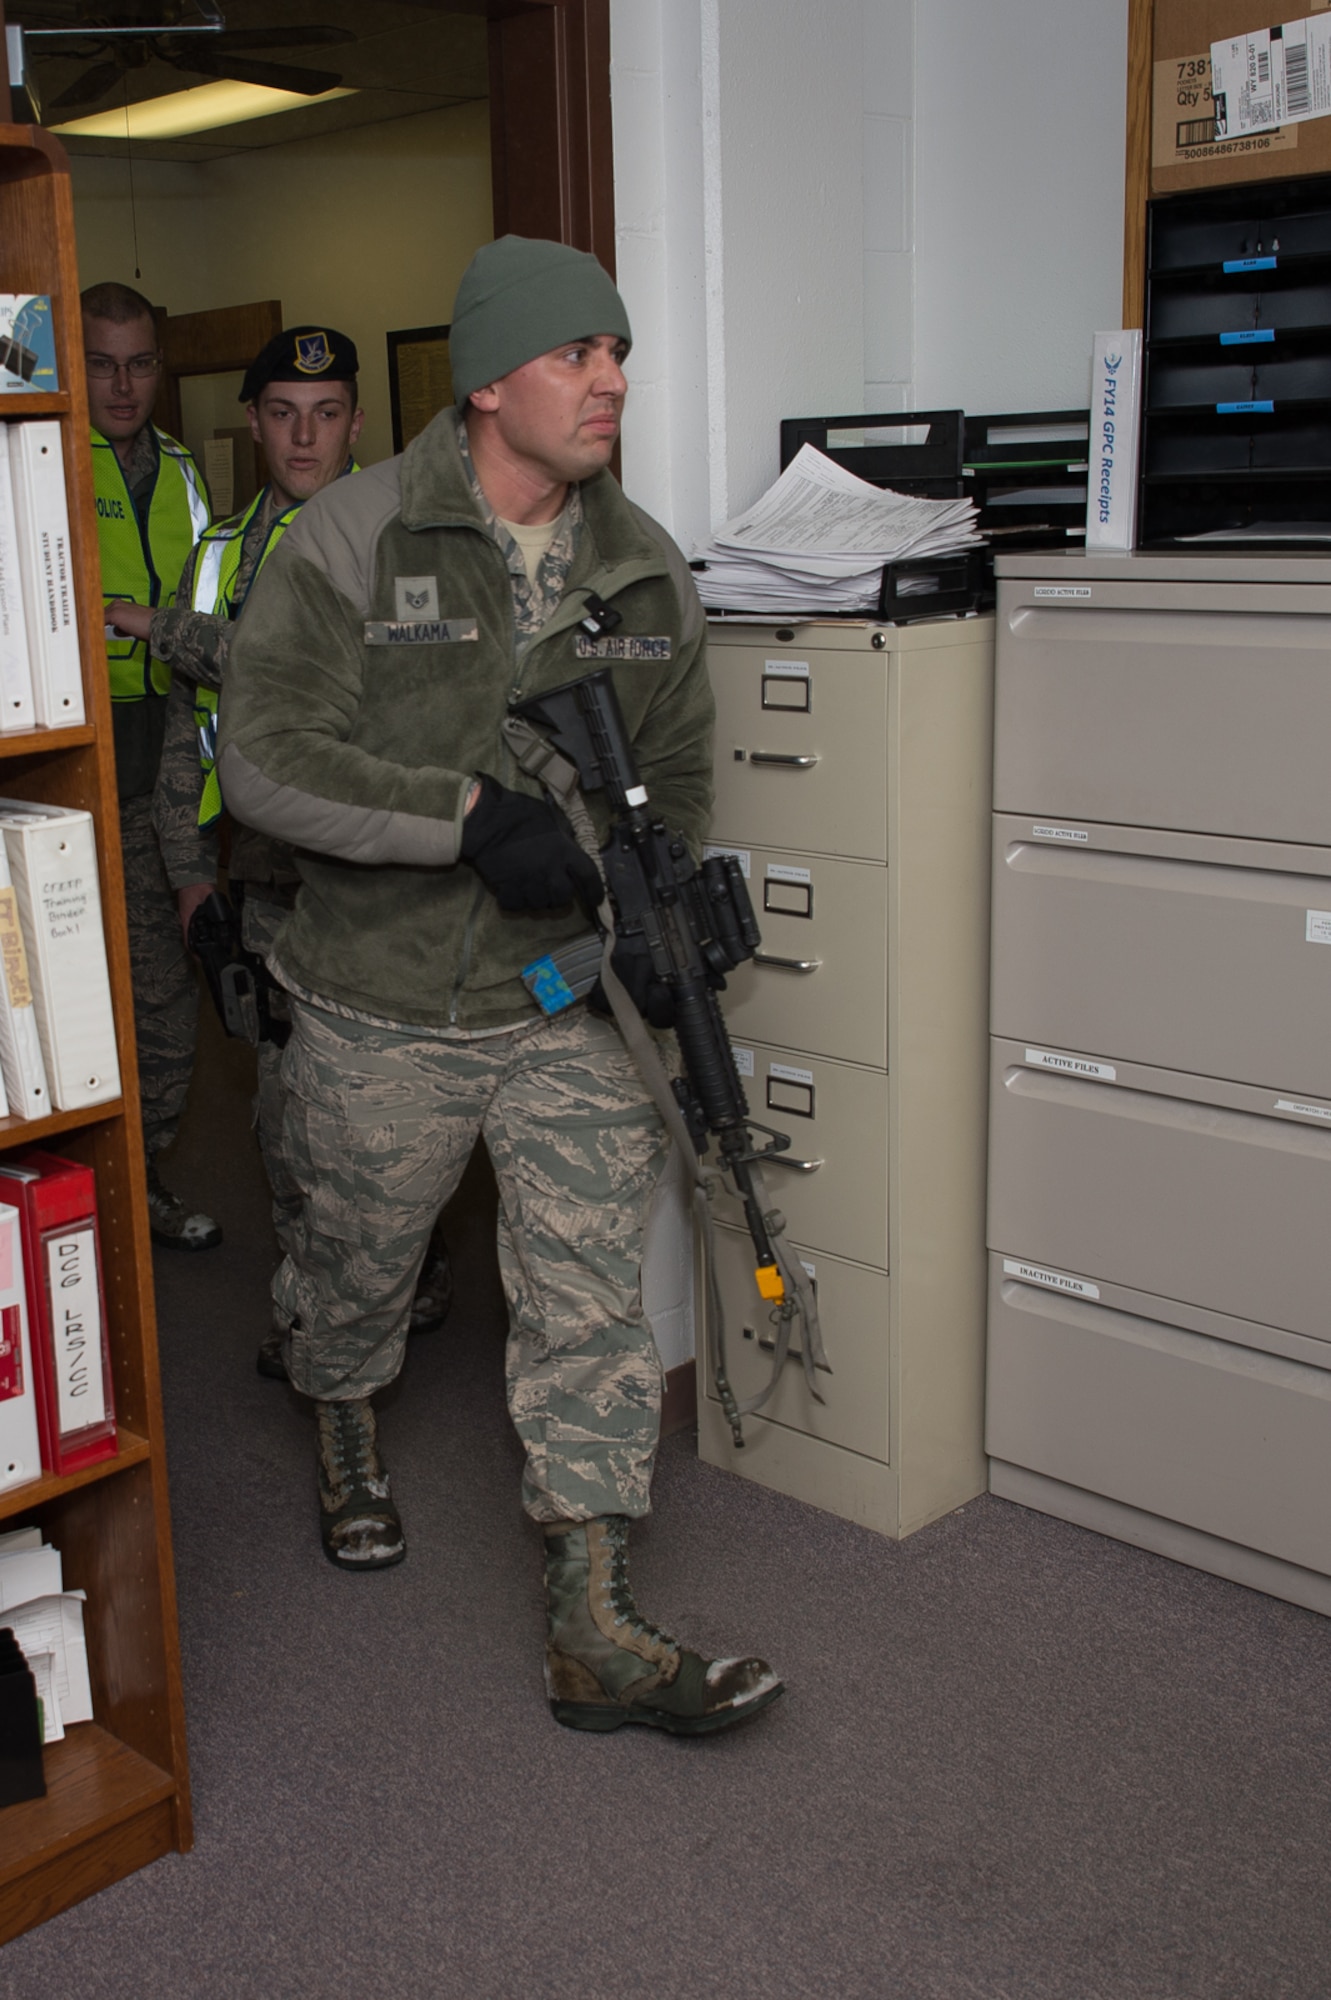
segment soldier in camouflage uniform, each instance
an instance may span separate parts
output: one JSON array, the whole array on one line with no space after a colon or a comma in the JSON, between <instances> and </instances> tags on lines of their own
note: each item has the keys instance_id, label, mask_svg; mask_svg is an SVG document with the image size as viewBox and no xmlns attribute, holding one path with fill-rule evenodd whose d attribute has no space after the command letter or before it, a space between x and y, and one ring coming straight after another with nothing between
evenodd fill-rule
<instances>
[{"instance_id":1,"label":"soldier in camouflage uniform","mask_svg":"<svg viewBox=\"0 0 1331 2000\"><path fill-rule=\"evenodd\" d=\"M212 730L233 632L258 569L304 501L334 480L358 469L351 454L364 422L358 403L358 355L353 341L335 330L298 327L282 331L253 359L239 394L271 475L262 493L240 514L205 533L185 562L174 607L154 615L152 650L172 668L164 743L153 800L153 818L168 879L176 894L182 932L187 934L192 913L218 884L220 807L206 781L213 765ZM264 959L294 901L298 878L290 848L242 825L233 827L227 881L241 913L242 943ZM258 1044L255 1124L272 1196L274 1231L284 1254L301 1197L283 1158L279 1046L269 1039ZM428 1259L411 1309L412 1331L441 1324L453 1289L446 1252L440 1241ZM286 1323L279 1318L258 1351L257 1367L265 1375L285 1379L281 1348ZM277 990L270 1004L278 1019L286 1015L284 996Z\"/></svg>"},{"instance_id":2,"label":"soldier in camouflage uniform","mask_svg":"<svg viewBox=\"0 0 1331 2000\"><path fill-rule=\"evenodd\" d=\"M609 662L644 782L661 814L697 845L710 807L711 698L705 667L705 623L686 563L663 529L626 501L607 469L618 434L630 331L621 298L595 259L560 245L507 237L479 251L461 282L450 333L457 408L441 413L401 457L326 491L303 510L256 582L229 666L217 769L232 813L297 845L301 891L270 960L291 996L293 1031L284 1062L289 1162L302 1186L302 1214L274 1290L289 1324L290 1377L315 1403L324 1551L343 1569L366 1571L401 1561L406 1542L379 1449L372 1395L399 1371L411 1288L435 1214L483 1136L500 1190L499 1258L509 1306L508 1403L525 1449L524 1504L545 1535L548 1691L555 1718L571 1727L608 1731L628 1721L690 1735L723 1729L765 1708L782 1686L760 1659L706 1660L653 1627L635 1608L627 1575L627 1523L647 1512L663 1376L639 1289L643 1226L667 1147L659 1118L614 1025L580 1005L547 1018L520 980L523 966L583 934L602 892L599 870L501 735L508 704ZM645 995L651 968L621 944L613 961L630 992ZM609 819L598 794L588 805L602 839Z\"/></svg>"},{"instance_id":3,"label":"soldier in camouflage uniform","mask_svg":"<svg viewBox=\"0 0 1331 2000\"><path fill-rule=\"evenodd\" d=\"M110 281L90 287L81 296L99 545L108 623L107 640L150 1223L155 1242L171 1247L202 1251L222 1241L218 1225L164 1186L157 1157L175 1138L187 1096L197 1031L198 991L194 969L184 949L151 820L151 802L165 719L167 673L151 647L150 630L156 608L170 605L182 564L208 517L207 497L188 451L150 422L161 366L152 307L142 293Z\"/></svg>"}]
</instances>

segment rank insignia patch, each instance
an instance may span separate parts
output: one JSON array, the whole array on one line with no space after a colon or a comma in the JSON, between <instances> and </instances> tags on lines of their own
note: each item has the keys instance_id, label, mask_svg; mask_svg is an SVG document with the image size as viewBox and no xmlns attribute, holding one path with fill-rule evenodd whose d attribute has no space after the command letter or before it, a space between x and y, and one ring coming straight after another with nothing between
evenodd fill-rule
<instances>
[{"instance_id":1,"label":"rank insignia patch","mask_svg":"<svg viewBox=\"0 0 1331 2000\"><path fill-rule=\"evenodd\" d=\"M404 621L437 619L439 615L438 589L437 580L434 576L395 577L395 606L397 620Z\"/></svg>"},{"instance_id":2,"label":"rank insignia patch","mask_svg":"<svg viewBox=\"0 0 1331 2000\"><path fill-rule=\"evenodd\" d=\"M321 331L295 336L296 351L294 365L302 374L315 375L323 373L333 364L334 357L326 333Z\"/></svg>"}]
</instances>

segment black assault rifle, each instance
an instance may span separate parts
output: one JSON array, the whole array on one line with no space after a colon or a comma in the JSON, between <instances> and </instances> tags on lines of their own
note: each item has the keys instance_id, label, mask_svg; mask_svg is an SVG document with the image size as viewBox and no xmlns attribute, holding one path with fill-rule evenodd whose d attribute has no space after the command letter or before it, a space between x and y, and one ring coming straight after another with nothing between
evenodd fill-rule
<instances>
[{"instance_id":1,"label":"black assault rifle","mask_svg":"<svg viewBox=\"0 0 1331 2000\"><path fill-rule=\"evenodd\" d=\"M769 1204L759 1164L790 1146L789 1136L753 1122L716 996L726 974L752 956L762 940L737 857L722 853L695 864L685 841L650 810L610 671L604 668L513 706L511 711L575 767L582 791L604 790L612 815L610 835L600 854L618 939L645 942L654 975L669 988L684 1074L670 1084L698 1159L715 1136L721 1168L741 1199L754 1250L757 1290L773 1308L776 1359L770 1385L741 1410L728 1383L715 1284L712 1301L716 1387L737 1445L743 1444L739 1417L764 1403L781 1374L796 1319L804 1324L800 1351L810 1391L822 1401L813 1369L826 1369L812 1287L780 1239L785 1221ZM563 1005L591 989L601 955L576 945L524 974L535 996L550 1012L550 970Z\"/></svg>"}]
</instances>

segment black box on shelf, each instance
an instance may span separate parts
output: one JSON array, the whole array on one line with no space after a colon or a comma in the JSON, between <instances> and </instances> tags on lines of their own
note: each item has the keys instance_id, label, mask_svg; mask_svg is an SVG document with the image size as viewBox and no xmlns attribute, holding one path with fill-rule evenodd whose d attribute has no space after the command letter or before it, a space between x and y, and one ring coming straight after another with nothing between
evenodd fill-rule
<instances>
[{"instance_id":1,"label":"black box on shelf","mask_svg":"<svg viewBox=\"0 0 1331 2000\"><path fill-rule=\"evenodd\" d=\"M1188 544L1313 548L1331 547L1331 175L1316 175L1165 196L1148 203L1146 293L1139 539L1143 548Z\"/></svg>"},{"instance_id":2,"label":"black box on shelf","mask_svg":"<svg viewBox=\"0 0 1331 2000\"><path fill-rule=\"evenodd\" d=\"M0 1807L45 1795L40 1714L34 1677L10 1627L0 1629Z\"/></svg>"}]
</instances>

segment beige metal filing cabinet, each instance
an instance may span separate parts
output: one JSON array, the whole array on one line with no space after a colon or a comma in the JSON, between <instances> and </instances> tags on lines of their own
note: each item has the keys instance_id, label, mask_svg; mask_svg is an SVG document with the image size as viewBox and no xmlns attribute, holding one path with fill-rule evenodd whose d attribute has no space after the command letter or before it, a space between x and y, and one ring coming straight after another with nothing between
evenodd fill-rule
<instances>
[{"instance_id":1,"label":"beige metal filing cabinet","mask_svg":"<svg viewBox=\"0 0 1331 2000\"><path fill-rule=\"evenodd\" d=\"M799 1360L791 1358L774 1399L745 1425L746 1447L735 1450L700 1356L700 1449L705 1459L895 1536L903 1536L983 1490L984 1164L993 619L983 618L896 628L830 620L784 627L713 623L709 656L718 709L713 846L739 852L763 934L760 960L731 976L724 1007L755 1117L792 1135L787 1165L769 1169L769 1184L816 1286L830 1366L823 1405L808 1397ZM719 1255L733 1382L741 1398L754 1392L770 1371L770 1329L754 1285L750 1244L734 1201L720 1204Z\"/></svg>"},{"instance_id":2,"label":"beige metal filing cabinet","mask_svg":"<svg viewBox=\"0 0 1331 2000\"><path fill-rule=\"evenodd\" d=\"M1331 561L1319 558L1163 555L1007 559L1000 563L995 740L988 1425L993 1491L1331 1613L1331 1316L1326 1225L1331 1212L1331 793L1324 752L1331 735Z\"/></svg>"}]
</instances>

